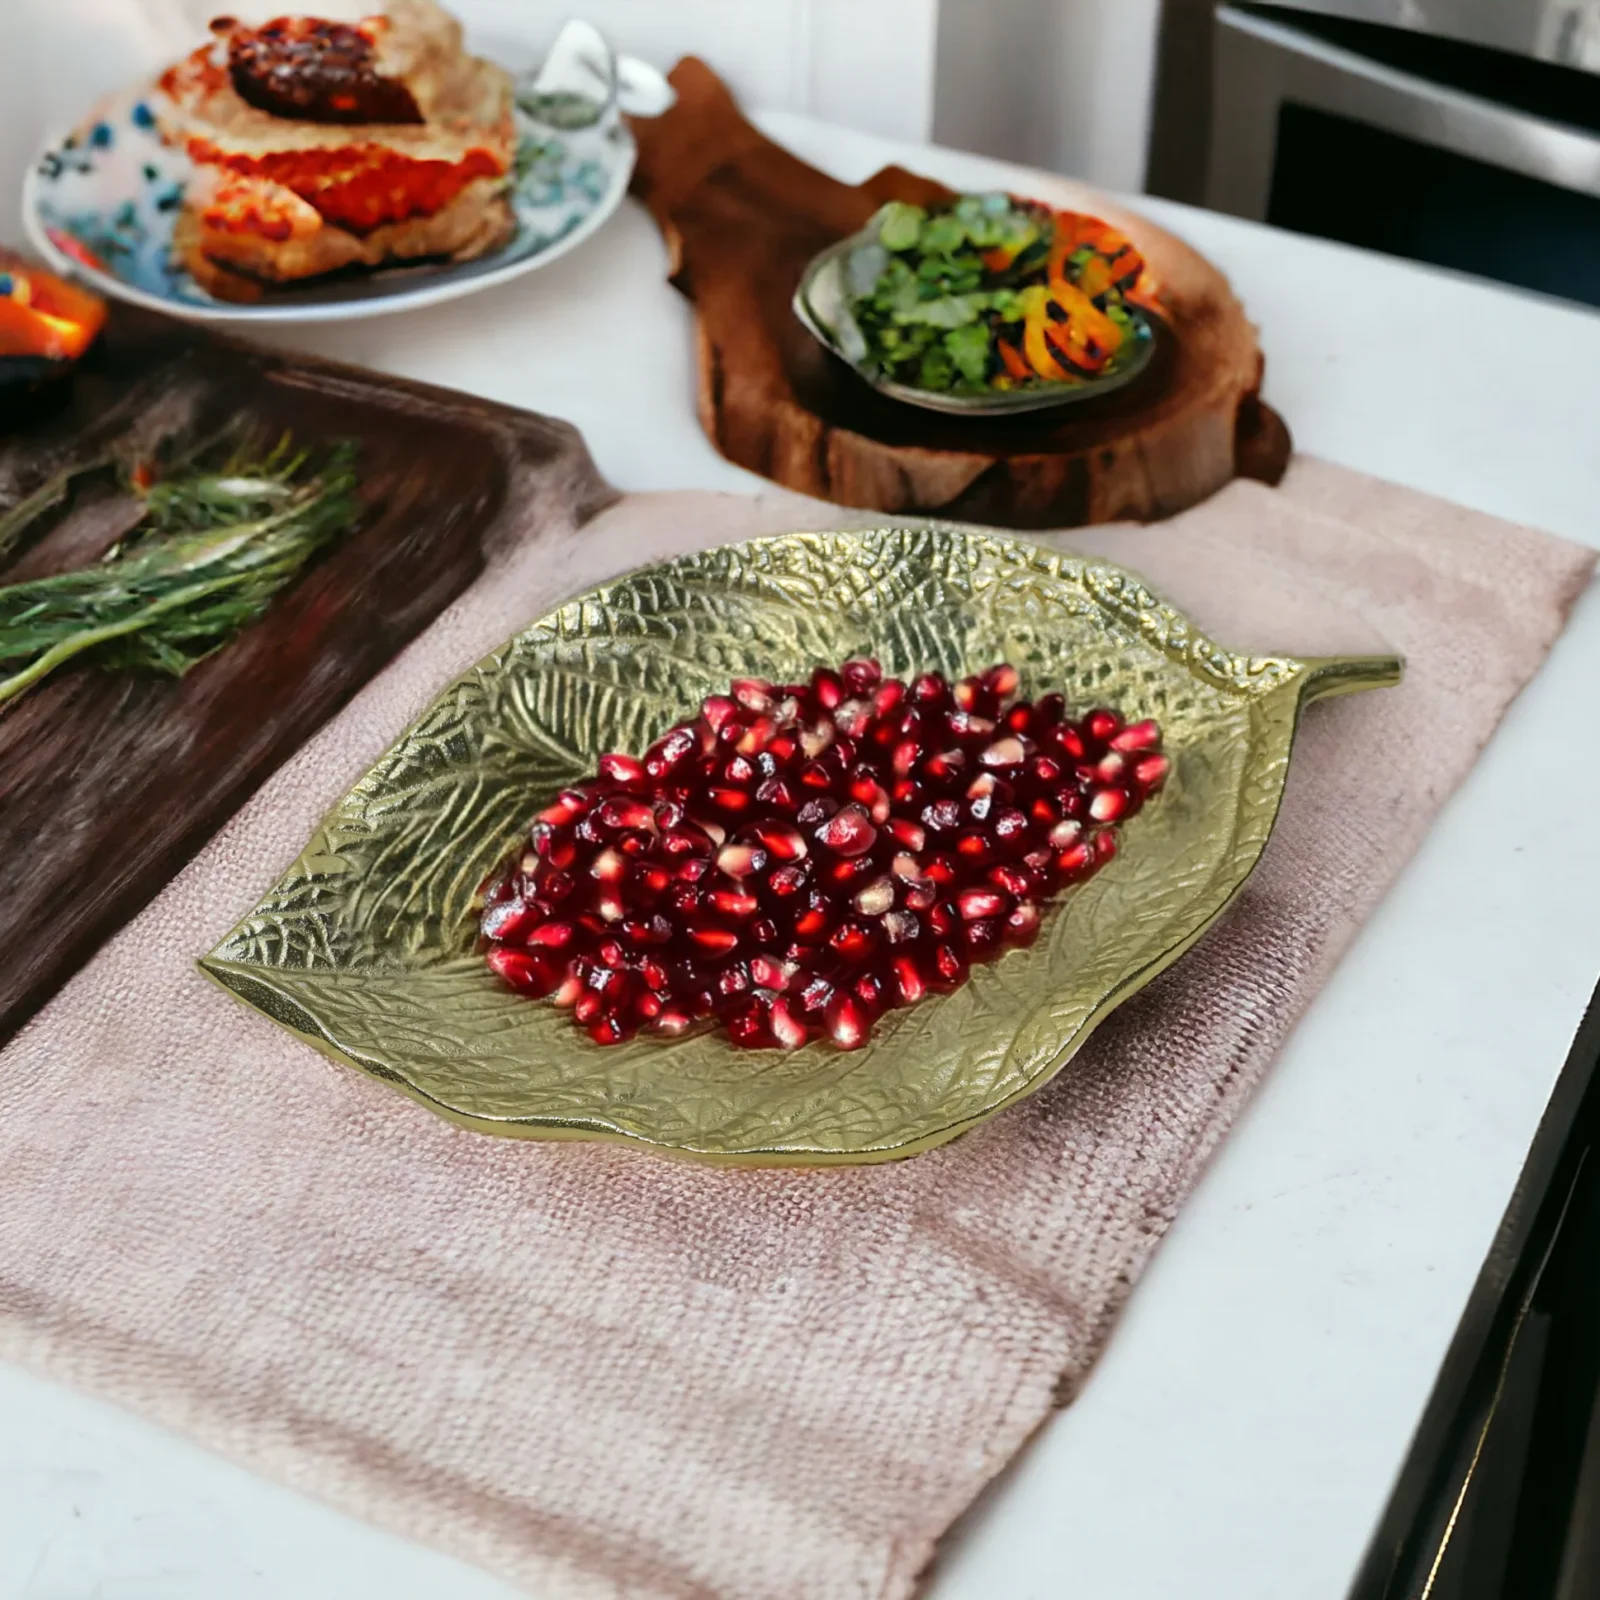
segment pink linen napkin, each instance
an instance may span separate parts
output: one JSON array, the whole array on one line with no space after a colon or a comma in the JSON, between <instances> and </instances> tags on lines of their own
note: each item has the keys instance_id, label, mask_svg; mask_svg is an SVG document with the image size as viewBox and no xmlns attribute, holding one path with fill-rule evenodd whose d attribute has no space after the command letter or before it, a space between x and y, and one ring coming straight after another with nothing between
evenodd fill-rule
<instances>
[{"instance_id":1,"label":"pink linen napkin","mask_svg":"<svg viewBox=\"0 0 1600 1600\"><path fill-rule=\"evenodd\" d=\"M1386 643L1410 658L1404 686L1312 708L1302 728L1278 830L1237 907L1187 958L1115 1015L1054 1085L952 1145L893 1167L805 1172L711 1170L610 1146L505 1142L457 1129L371 1079L333 1065L205 982L192 967L293 858L318 819L446 680L519 625L584 585L657 556L783 527L861 525L864 517L784 495L628 497L580 530L557 509L271 780L179 878L0 1055L0 1355L113 1398L292 1486L499 1571L544 1598L896 1597L910 1594L940 1535L1049 1413L1076 1391L1161 1235L1286 1035L1553 642L1595 559L1571 545L1304 459L1279 491L1241 482L1167 524L1089 529L1061 542L1130 564L1231 646L1316 652Z\"/></svg>"}]
</instances>

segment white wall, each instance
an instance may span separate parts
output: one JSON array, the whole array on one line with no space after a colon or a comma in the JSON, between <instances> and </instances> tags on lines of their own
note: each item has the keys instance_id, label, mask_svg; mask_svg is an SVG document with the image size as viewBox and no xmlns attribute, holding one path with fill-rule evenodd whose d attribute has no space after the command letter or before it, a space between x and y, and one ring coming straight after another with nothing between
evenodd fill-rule
<instances>
[{"instance_id":1,"label":"white wall","mask_svg":"<svg viewBox=\"0 0 1600 1600\"><path fill-rule=\"evenodd\" d=\"M1068 173L1109 189L1136 192L1143 188L1161 0L941 0L936 55L933 135L937 142Z\"/></svg>"}]
</instances>

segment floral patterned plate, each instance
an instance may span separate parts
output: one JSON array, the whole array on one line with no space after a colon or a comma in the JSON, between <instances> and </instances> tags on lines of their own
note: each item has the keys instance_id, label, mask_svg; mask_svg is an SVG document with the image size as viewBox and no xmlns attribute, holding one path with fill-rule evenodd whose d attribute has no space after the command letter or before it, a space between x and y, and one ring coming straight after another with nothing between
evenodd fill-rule
<instances>
[{"instance_id":1,"label":"floral patterned plate","mask_svg":"<svg viewBox=\"0 0 1600 1600\"><path fill-rule=\"evenodd\" d=\"M671 90L653 69L630 59L615 60L599 34L585 23L565 28L537 79L519 84L517 115L519 142L510 196L517 227L507 245L470 262L405 265L272 290L259 302L238 305L212 297L171 259L172 234L191 164L185 154L162 143L143 87L125 91L102 104L83 125L44 147L24 183L23 218L30 240L46 261L112 297L193 319L240 322L341 320L418 308L486 288L548 263L588 239L621 204L633 169L636 149L621 112L650 115L670 104Z\"/></svg>"}]
</instances>

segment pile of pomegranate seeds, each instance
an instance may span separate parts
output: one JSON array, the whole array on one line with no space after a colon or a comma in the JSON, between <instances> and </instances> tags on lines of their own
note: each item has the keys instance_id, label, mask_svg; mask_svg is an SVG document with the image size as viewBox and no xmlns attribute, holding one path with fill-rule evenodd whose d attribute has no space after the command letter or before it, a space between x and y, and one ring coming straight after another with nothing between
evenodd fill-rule
<instances>
[{"instance_id":1,"label":"pile of pomegranate seeds","mask_svg":"<svg viewBox=\"0 0 1600 1600\"><path fill-rule=\"evenodd\" d=\"M537 819L526 851L486 889L482 923L491 968L520 992L553 996L598 1043L616 1043L641 1030L672 1036L714 1017L738 1046L794 1048L823 1035L845 1048L861 1046L881 1012L960 985L972 964L1036 937L1043 902L1063 886L1086 878L1115 853L1115 828L1163 784L1169 768L1157 727L1101 708L1071 722L1060 694L1016 701L1018 672L1004 664L952 686L940 675L886 681L876 661L855 659L787 688L747 678L705 701L697 719L670 729L640 760L620 753L601 758L596 777L562 793Z\"/></svg>"}]
</instances>

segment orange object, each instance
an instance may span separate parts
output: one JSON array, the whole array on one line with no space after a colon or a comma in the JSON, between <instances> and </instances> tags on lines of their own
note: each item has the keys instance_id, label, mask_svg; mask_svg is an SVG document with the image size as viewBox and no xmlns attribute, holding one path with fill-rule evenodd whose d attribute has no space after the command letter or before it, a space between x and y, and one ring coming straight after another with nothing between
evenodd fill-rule
<instances>
[{"instance_id":1,"label":"orange object","mask_svg":"<svg viewBox=\"0 0 1600 1600\"><path fill-rule=\"evenodd\" d=\"M1072 374L1057 362L1046 339L1048 319L1041 299L1036 310L1029 311L1024 324L1024 351L1037 376L1053 381L1069 381Z\"/></svg>"},{"instance_id":2,"label":"orange object","mask_svg":"<svg viewBox=\"0 0 1600 1600\"><path fill-rule=\"evenodd\" d=\"M1027 380L1033 377L1034 373L1018 350L1005 339L996 339L997 349L1008 376L1017 380Z\"/></svg>"},{"instance_id":3,"label":"orange object","mask_svg":"<svg viewBox=\"0 0 1600 1600\"><path fill-rule=\"evenodd\" d=\"M0 254L0 356L20 356L72 361L82 355L94 341L107 319L106 304L97 296L9 254Z\"/></svg>"}]
</instances>

